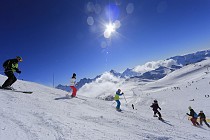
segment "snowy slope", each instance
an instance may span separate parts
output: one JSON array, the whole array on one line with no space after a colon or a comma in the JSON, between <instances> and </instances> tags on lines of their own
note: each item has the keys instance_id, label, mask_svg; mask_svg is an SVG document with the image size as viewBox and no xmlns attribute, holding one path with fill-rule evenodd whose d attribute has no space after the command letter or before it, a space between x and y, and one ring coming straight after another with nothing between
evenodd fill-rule
<instances>
[{"instance_id":1,"label":"snowy slope","mask_svg":"<svg viewBox=\"0 0 210 140\"><path fill-rule=\"evenodd\" d=\"M55 98L64 97L67 92L61 90L48 87L31 82L21 81L17 81L13 87L22 90L31 90L35 92L31 95L9 91L0 90L0 140L108 140L112 140L116 139L125 140L190 140L198 139L205 140L210 140L209 129L205 125L201 128L194 127L185 115L188 111L188 106L191 105L197 113L202 109L208 118L210 118L210 106L209 102L210 98L204 96L210 94L210 74L208 68L209 59L195 64L186 66L171 73L162 79L154 82L140 82L135 80L123 81L114 77L110 77L108 73L96 82L90 84L78 92L78 97L83 98L65 99L55 100ZM115 112L115 102L98 99L99 95L114 95L116 88L120 88L125 92L126 102L123 97L121 99L123 112ZM157 99L161 108L161 112L166 122L164 123L153 117L153 113L150 107L154 99ZM4 83L5 77L0 75L0 83ZM131 104L134 104L135 110L131 109ZM115 83L114 85L110 83Z\"/></svg>"}]
</instances>

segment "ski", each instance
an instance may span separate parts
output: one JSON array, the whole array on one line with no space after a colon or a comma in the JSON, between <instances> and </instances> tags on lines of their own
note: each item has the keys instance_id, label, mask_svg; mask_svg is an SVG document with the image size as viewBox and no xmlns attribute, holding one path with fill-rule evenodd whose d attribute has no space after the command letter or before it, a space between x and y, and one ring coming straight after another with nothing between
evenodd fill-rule
<instances>
[{"instance_id":1,"label":"ski","mask_svg":"<svg viewBox=\"0 0 210 140\"><path fill-rule=\"evenodd\" d=\"M73 99L74 98L82 100L87 101L87 99L85 99L75 96L77 97L65 96L63 97L55 98L54 100L69 99Z\"/></svg>"},{"instance_id":2,"label":"ski","mask_svg":"<svg viewBox=\"0 0 210 140\"><path fill-rule=\"evenodd\" d=\"M65 97L60 97L53 99L55 100L59 100L68 99L72 99L72 97L64 96Z\"/></svg>"},{"instance_id":3,"label":"ski","mask_svg":"<svg viewBox=\"0 0 210 140\"><path fill-rule=\"evenodd\" d=\"M76 98L82 100L87 101L87 99L82 98L75 96L77 97L73 97L71 98Z\"/></svg>"},{"instance_id":4,"label":"ski","mask_svg":"<svg viewBox=\"0 0 210 140\"><path fill-rule=\"evenodd\" d=\"M13 90L11 91L18 92L28 94L32 94L34 92L30 91L21 91L17 90Z\"/></svg>"},{"instance_id":5,"label":"ski","mask_svg":"<svg viewBox=\"0 0 210 140\"><path fill-rule=\"evenodd\" d=\"M2 88L0 85L0 89L5 90L16 92L18 92L28 94L32 94L34 92L30 91L23 91L9 88Z\"/></svg>"},{"instance_id":6,"label":"ski","mask_svg":"<svg viewBox=\"0 0 210 140\"><path fill-rule=\"evenodd\" d=\"M117 112L121 112L122 114L123 110L119 109L116 109Z\"/></svg>"}]
</instances>

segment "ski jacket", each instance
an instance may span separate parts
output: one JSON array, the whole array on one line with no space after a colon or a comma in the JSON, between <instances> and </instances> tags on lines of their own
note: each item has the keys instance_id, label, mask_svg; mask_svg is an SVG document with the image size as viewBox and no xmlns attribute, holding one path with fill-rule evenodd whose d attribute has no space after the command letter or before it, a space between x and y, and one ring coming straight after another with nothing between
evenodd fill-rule
<instances>
[{"instance_id":1,"label":"ski jacket","mask_svg":"<svg viewBox=\"0 0 210 140\"><path fill-rule=\"evenodd\" d=\"M70 82L70 86L75 86L76 84L76 78L72 78Z\"/></svg>"},{"instance_id":2,"label":"ski jacket","mask_svg":"<svg viewBox=\"0 0 210 140\"><path fill-rule=\"evenodd\" d=\"M16 59L8 59L10 60L6 60L3 64L3 68L4 66L5 71L13 71L11 72L19 71L18 66L18 60Z\"/></svg>"},{"instance_id":3,"label":"ski jacket","mask_svg":"<svg viewBox=\"0 0 210 140\"><path fill-rule=\"evenodd\" d=\"M200 113L199 112L198 117L205 119L206 119L206 117L204 113Z\"/></svg>"},{"instance_id":4,"label":"ski jacket","mask_svg":"<svg viewBox=\"0 0 210 140\"><path fill-rule=\"evenodd\" d=\"M153 111L157 111L159 107L160 111L161 109L158 104L159 103L154 103L149 107L153 108Z\"/></svg>"},{"instance_id":5,"label":"ski jacket","mask_svg":"<svg viewBox=\"0 0 210 140\"><path fill-rule=\"evenodd\" d=\"M196 120L198 116L193 109L190 109L190 114L187 113L187 115L191 116L192 118L196 118Z\"/></svg>"},{"instance_id":6,"label":"ski jacket","mask_svg":"<svg viewBox=\"0 0 210 140\"><path fill-rule=\"evenodd\" d=\"M119 100L119 96L124 95L118 91L117 91L115 95L114 100Z\"/></svg>"}]
</instances>

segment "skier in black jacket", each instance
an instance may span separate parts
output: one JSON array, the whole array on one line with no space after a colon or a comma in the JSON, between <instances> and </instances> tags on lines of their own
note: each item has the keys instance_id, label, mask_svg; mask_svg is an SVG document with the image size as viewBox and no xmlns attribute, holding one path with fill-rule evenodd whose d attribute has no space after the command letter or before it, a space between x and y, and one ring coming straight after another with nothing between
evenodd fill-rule
<instances>
[{"instance_id":1,"label":"skier in black jacket","mask_svg":"<svg viewBox=\"0 0 210 140\"><path fill-rule=\"evenodd\" d=\"M161 109L158 104L158 101L156 100L154 100L154 103L149 107L153 108L154 113L154 117L158 117L157 116L156 114L157 112L159 117L157 118L162 119L161 113L157 110L160 109L161 111Z\"/></svg>"},{"instance_id":2,"label":"skier in black jacket","mask_svg":"<svg viewBox=\"0 0 210 140\"><path fill-rule=\"evenodd\" d=\"M22 62L22 58L19 56L15 57L17 58L7 60L3 63L4 71L5 74L8 78L4 83L2 86L2 88L9 89L11 89L11 87L10 87L17 79L14 74L14 72L16 72L20 74L21 72L18 68L18 62Z\"/></svg>"},{"instance_id":3,"label":"skier in black jacket","mask_svg":"<svg viewBox=\"0 0 210 140\"><path fill-rule=\"evenodd\" d=\"M198 113L198 117L200 117L200 124L201 126L203 121L209 128L210 126L207 122L206 119L206 117L203 111L201 110L199 114Z\"/></svg>"}]
</instances>

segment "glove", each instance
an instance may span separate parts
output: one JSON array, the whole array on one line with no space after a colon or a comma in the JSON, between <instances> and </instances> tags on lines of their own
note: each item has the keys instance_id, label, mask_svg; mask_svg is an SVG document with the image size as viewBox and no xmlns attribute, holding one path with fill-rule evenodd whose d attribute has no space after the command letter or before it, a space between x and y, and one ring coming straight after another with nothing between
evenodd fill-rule
<instances>
[{"instance_id":1,"label":"glove","mask_svg":"<svg viewBox=\"0 0 210 140\"><path fill-rule=\"evenodd\" d=\"M162 109L160 108L159 108L160 110Z\"/></svg>"},{"instance_id":2,"label":"glove","mask_svg":"<svg viewBox=\"0 0 210 140\"><path fill-rule=\"evenodd\" d=\"M124 94L123 92L122 94Z\"/></svg>"},{"instance_id":3,"label":"glove","mask_svg":"<svg viewBox=\"0 0 210 140\"><path fill-rule=\"evenodd\" d=\"M21 71L19 70L15 71L20 74L21 74Z\"/></svg>"}]
</instances>

